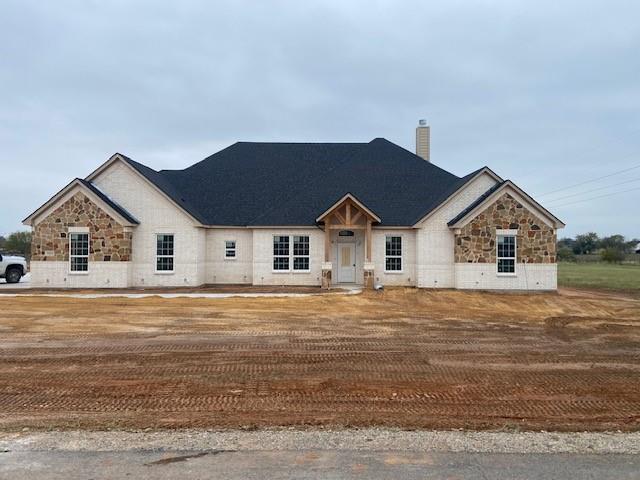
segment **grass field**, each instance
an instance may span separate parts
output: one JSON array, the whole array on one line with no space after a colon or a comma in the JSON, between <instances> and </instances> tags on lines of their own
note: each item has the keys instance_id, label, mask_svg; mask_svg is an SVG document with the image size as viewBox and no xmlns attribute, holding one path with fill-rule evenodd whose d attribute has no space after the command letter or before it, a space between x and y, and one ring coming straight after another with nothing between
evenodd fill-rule
<instances>
[{"instance_id":1,"label":"grass field","mask_svg":"<svg viewBox=\"0 0 640 480\"><path fill-rule=\"evenodd\" d=\"M588 288L610 290L619 290L636 291L640 293L640 265L622 265L602 263L582 263L562 262L558 264L558 286Z\"/></svg>"}]
</instances>

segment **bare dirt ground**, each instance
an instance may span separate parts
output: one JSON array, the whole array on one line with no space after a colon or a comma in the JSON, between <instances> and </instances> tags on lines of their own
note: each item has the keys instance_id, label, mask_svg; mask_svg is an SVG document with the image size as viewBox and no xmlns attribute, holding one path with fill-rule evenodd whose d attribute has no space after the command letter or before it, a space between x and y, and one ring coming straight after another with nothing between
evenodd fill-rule
<instances>
[{"instance_id":1,"label":"bare dirt ground","mask_svg":"<svg viewBox=\"0 0 640 480\"><path fill-rule=\"evenodd\" d=\"M306 426L395 426L406 428L540 429L553 430L640 430L640 301L622 294L596 294L572 290L534 295L402 289L353 295L326 295L298 298L163 299L12 297L0 299L0 430L30 428L122 428Z\"/></svg>"}]
</instances>

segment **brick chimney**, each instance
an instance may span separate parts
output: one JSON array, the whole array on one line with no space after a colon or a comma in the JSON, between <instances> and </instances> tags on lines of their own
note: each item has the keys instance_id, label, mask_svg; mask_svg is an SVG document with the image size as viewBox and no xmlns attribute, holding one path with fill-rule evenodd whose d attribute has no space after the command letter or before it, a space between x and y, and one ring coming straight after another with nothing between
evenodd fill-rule
<instances>
[{"instance_id":1,"label":"brick chimney","mask_svg":"<svg viewBox=\"0 0 640 480\"><path fill-rule=\"evenodd\" d=\"M421 119L416 129L416 155L417 155L427 161L430 161L430 128L427 124L426 120Z\"/></svg>"}]
</instances>

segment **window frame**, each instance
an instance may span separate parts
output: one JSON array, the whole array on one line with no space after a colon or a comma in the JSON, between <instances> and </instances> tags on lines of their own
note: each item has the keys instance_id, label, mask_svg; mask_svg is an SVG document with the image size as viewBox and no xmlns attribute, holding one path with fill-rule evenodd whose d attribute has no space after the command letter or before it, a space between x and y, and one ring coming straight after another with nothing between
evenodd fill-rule
<instances>
[{"instance_id":1,"label":"window frame","mask_svg":"<svg viewBox=\"0 0 640 480\"><path fill-rule=\"evenodd\" d=\"M166 275L175 274L175 233L156 233L154 237L155 241L155 247L156 251L155 258L155 274ZM163 255L158 254L158 236L172 236L172 254L170 255L163 254ZM158 270L158 260L161 258L172 258L171 266L172 266L171 270Z\"/></svg>"},{"instance_id":2,"label":"window frame","mask_svg":"<svg viewBox=\"0 0 640 480\"><path fill-rule=\"evenodd\" d=\"M501 230L497 229L496 232L496 275L499 276L511 276L509 277L517 276L517 251L518 247L517 230ZM513 256L499 256L499 237L513 237ZM499 270L500 260L513 260L513 272L502 272Z\"/></svg>"},{"instance_id":3,"label":"window frame","mask_svg":"<svg viewBox=\"0 0 640 480\"><path fill-rule=\"evenodd\" d=\"M271 264L273 273L286 273L290 272L292 267L291 262L291 239L289 235L272 234L272 259ZM287 254L276 253L276 245L275 241L276 237L280 239L285 238L287 239ZM275 260L281 258L287 260L287 268L276 268ZM278 247L280 251L281 247Z\"/></svg>"},{"instance_id":4,"label":"window frame","mask_svg":"<svg viewBox=\"0 0 640 480\"><path fill-rule=\"evenodd\" d=\"M292 242L293 247L291 250L292 258L290 262L290 265L294 273L306 273L310 272L311 263L310 256L310 235L292 235ZM295 249L296 245L295 241L296 237L301 238L306 238L306 254L296 254ZM296 259L304 259L307 259L307 269L298 269L295 267ZM301 243L304 244L304 242Z\"/></svg>"},{"instance_id":5,"label":"window frame","mask_svg":"<svg viewBox=\"0 0 640 480\"><path fill-rule=\"evenodd\" d=\"M304 234L273 234L272 237L272 260L271 260L272 272L276 274L283 273L306 274L311 272L311 235L306 233ZM287 238L288 246L287 254L280 254L276 255L275 250L275 238ZM305 237L307 240L307 254L295 254L295 247L296 245L295 238ZM280 258L287 259L287 269L275 269L275 262L276 258ZM295 268L295 260L307 258L308 268L304 269L299 269Z\"/></svg>"},{"instance_id":6,"label":"window frame","mask_svg":"<svg viewBox=\"0 0 640 480\"><path fill-rule=\"evenodd\" d=\"M404 273L404 236L402 235L385 234L384 251L384 274L400 274ZM400 238L400 255L387 255L387 238ZM387 258L400 258L400 270L387 270Z\"/></svg>"},{"instance_id":7,"label":"window frame","mask_svg":"<svg viewBox=\"0 0 640 480\"><path fill-rule=\"evenodd\" d=\"M69 274L76 275L84 275L89 274L89 260L91 249L91 237L90 233L88 229L76 229L72 230L70 229L67 233L69 240L68 244L69 254ZM85 255L72 254L73 235L86 235L87 239L87 254ZM86 270L73 270L73 258L86 258L86 263L87 267Z\"/></svg>"},{"instance_id":8,"label":"window frame","mask_svg":"<svg viewBox=\"0 0 640 480\"><path fill-rule=\"evenodd\" d=\"M224 260L227 260L232 261L237 259L237 241L234 239L227 239L229 240L224 240ZM230 256L228 253L232 251L234 255ZM229 243L233 243L233 246L231 247L228 246Z\"/></svg>"}]
</instances>

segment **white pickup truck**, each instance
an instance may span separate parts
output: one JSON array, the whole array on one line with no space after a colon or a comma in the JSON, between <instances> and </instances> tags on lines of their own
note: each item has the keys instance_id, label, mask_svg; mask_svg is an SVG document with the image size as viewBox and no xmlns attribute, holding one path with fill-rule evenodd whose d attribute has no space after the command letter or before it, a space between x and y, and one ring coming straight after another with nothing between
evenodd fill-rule
<instances>
[{"instance_id":1,"label":"white pickup truck","mask_svg":"<svg viewBox=\"0 0 640 480\"><path fill-rule=\"evenodd\" d=\"M0 278L5 278L7 283L18 283L23 276L27 273L27 265L25 257L0 253Z\"/></svg>"}]
</instances>

